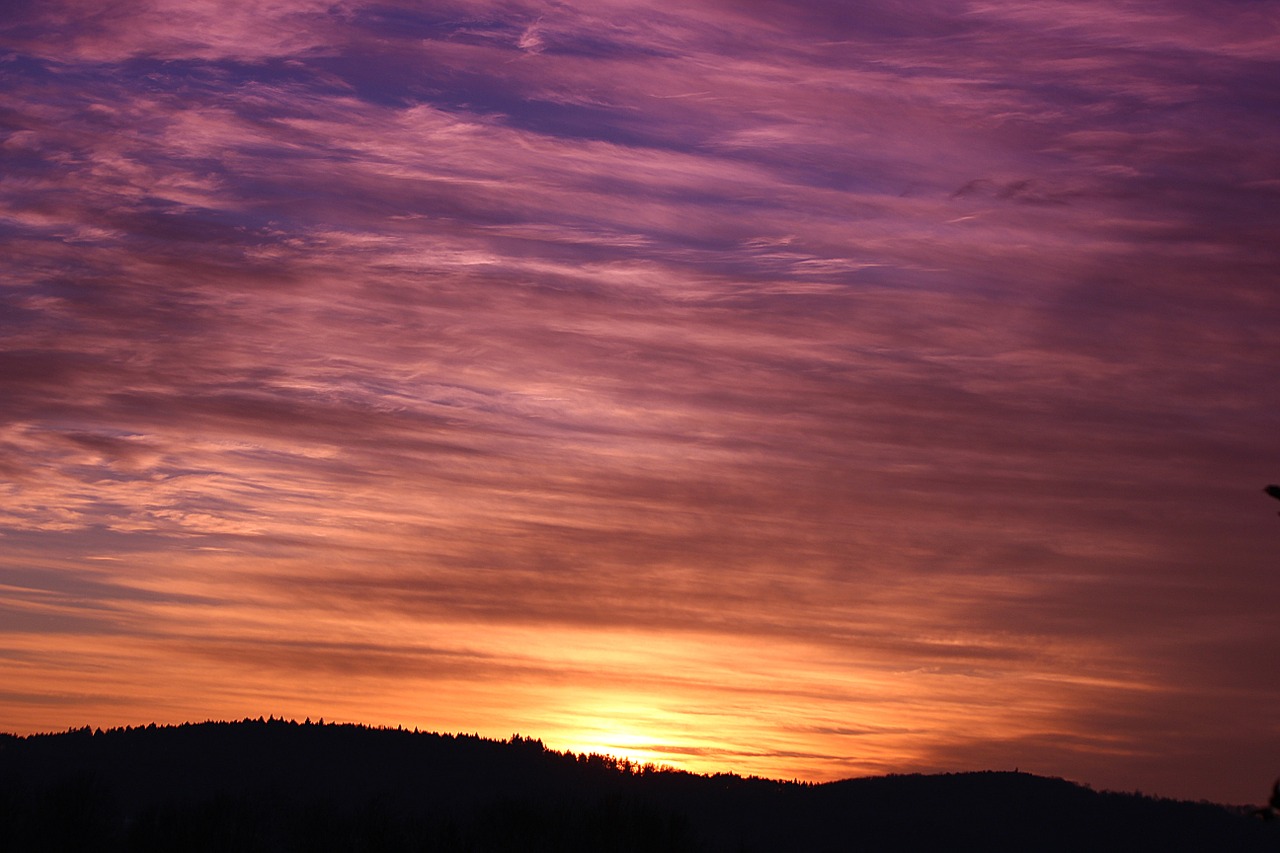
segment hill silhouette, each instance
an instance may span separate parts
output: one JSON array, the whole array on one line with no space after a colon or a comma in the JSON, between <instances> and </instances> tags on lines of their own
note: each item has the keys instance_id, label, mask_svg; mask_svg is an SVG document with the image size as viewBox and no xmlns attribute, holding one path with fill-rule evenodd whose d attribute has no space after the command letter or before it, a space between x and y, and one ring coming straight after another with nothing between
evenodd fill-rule
<instances>
[{"instance_id":1,"label":"hill silhouette","mask_svg":"<svg viewBox=\"0 0 1280 853\"><path fill-rule=\"evenodd\" d=\"M972 849L987 851L1280 850L1280 826L1220 806L1090 790L1067 781L1013 772L886 776L815 785L718 774L704 775L634 764L610 757L557 752L518 734L507 741L392 729L260 719L26 736L0 735L0 851L474 851L918 851Z\"/></svg>"}]
</instances>

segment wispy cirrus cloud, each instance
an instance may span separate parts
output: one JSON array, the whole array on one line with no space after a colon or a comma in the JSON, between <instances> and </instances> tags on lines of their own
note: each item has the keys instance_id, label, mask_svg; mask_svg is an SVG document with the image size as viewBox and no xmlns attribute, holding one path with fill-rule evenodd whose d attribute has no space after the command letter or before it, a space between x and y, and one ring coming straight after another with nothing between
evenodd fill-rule
<instances>
[{"instance_id":1,"label":"wispy cirrus cloud","mask_svg":"<svg viewBox=\"0 0 1280 853\"><path fill-rule=\"evenodd\" d=\"M647 759L789 776L1013 764L1110 785L1241 800L1258 784L1261 732L1245 718L1275 692L1245 661L1274 646L1265 508L1257 505L1277 419L1264 398L1274 366L1277 158L1269 4L1131 6L1036 3L859 5L703 2L672 10L641 3L241 4L21 5L6 13L0 185L1 591L5 718L18 728L195 717L288 713L533 734L576 748L628 749ZM1231 755L1239 782L1203 770L1209 753Z\"/></svg>"}]
</instances>

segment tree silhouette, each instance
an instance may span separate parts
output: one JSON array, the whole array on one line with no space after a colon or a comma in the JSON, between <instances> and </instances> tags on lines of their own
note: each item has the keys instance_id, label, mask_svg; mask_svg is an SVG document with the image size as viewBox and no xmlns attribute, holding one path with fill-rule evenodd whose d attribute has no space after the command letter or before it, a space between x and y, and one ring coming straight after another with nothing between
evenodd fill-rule
<instances>
[{"instance_id":1,"label":"tree silhouette","mask_svg":"<svg viewBox=\"0 0 1280 853\"><path fill-rule=\"evenodd\" d=\"M537 739L515 734L507 740L336 724L304 724L272 717L237 722L138 727L23 737L0 736L0 850L151 851L418 851L492 853L503 851L670 851L869 851L979 849L986 851L1230 850L1243 852L1280 850L1280 821L1250 820L1246 810L1093 791L1066 781L1010 772L892 776L814 785L723 774L703 775L637 764L605 755L552 751ZM1276 792L1269 815L1280 808Z\"/></svg>"},{"instance_id":2,"label":"tree silhouette","mask_svg":"<svg viewBox=\"0 0 1280 853\"><path fill-rule=\"evenodd\" d=\"M1266 820L1272 820L1280 816L1280 778L1273 785L1271 796L1267 805L1254 811L1253 814Z\"/></svg>"}]
</instances>

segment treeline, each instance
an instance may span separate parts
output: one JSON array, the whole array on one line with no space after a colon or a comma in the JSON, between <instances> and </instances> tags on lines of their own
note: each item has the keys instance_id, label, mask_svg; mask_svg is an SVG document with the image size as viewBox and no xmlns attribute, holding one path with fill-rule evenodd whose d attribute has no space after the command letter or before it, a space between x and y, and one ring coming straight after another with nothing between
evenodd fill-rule
<instances>
[{"instance_id":1,"label":"treeline","mask_svg":"<svg viewBox=\"0 0 1280 853\"><path fill-rule=\"evenodd\" d=\"M541 739L514 734L508 740L502 741L482 737L478 734L424 732L417 728L373 726L350 723L326 723L322 717L314 724L309 717L300 722L293 718L260 717L254 718L247 717L239 721L207 721L199 723L184 723L173 726L158 726L154 723L140 726L110 727L106 730L89 726L72 727L62 732L37 733L23 737L0 732L0 757L6 743L56 741L60 747L74 747L85 738L106 737L117 739L160 730L199 730L204 737L221 730L237 729L236 738L254 738L254 727L264 727L268 732L282 729L318 726L354 734L361 738L372 732L411 734L420 738L504 745L515 750L542 755L559 756L587 766L629 774L649 774L658 772L681 773L685 771L665 765L633 762L629 758L597 753L558 752L545 746Z\"/></svg>"},{"instance_id":2,"label":"treeline","mask_svg":"<svg viewBox=\"0 0 1280 853\"><path fill-rule=\"evenodd\" d=\"M505 741L470 736L261 717L234 722L94 729L21 737L0 734L0 850L153 851L494 851L720 851L1041 850L1270 851L1280 850L1280 827L1217 806L1094 791L1065 781L1015 773L893 776L816 785L719 774L703 775L601 755L552 751L538 739L516 735Z\"/></svg>"}]
</instances>

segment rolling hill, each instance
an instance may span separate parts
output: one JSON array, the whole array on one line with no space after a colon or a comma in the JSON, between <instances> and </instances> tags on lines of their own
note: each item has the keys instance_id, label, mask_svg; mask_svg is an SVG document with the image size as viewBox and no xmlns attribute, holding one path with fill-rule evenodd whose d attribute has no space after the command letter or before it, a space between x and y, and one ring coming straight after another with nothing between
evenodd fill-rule
<instances>
[{"instance_id":1,"label":"rolling hill","mask_svg":"<svg viewBox=\"0 0 1280 853\"><path fill-rule=\"evenodd\" d=\"M1227 807L1092 790L1060 779L1010 772L908 775L855 779L819 785L642 767L606 756L554 752L535 739L514 736L508 741L400 730L261 719L27 736L0 735L0 850L155 851L617 851L920 851L967 849L990 851L1280 851L1280 822L1267 823Z\"/></svg>"}]
</instances>

